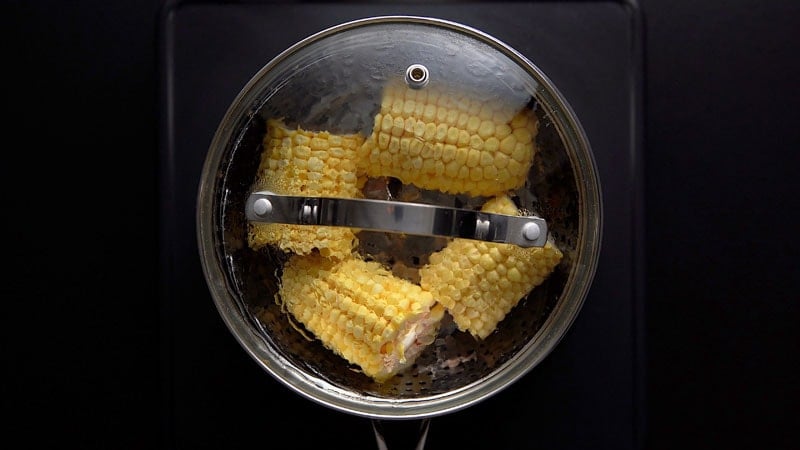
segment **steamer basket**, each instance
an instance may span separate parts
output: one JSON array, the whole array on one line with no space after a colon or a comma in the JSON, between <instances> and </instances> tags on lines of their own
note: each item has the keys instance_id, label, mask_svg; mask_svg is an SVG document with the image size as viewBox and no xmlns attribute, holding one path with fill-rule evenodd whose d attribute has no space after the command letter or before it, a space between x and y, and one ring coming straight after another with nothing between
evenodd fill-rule
<instances>
[{"instance_id":1,"label":"steamer basket","mask_svg":"<svg viewBox=\"0 0 800 450\"><path fill-rule=\"evenodd\" d=\"M197 210L198 240L205 277L221 318L254 361L277 380L308 399L340 411L374 419L400 419L427 418L459 410L499 392L537 366L553 350L578 315L593 279L599 255L602 218L600 187L592 152L577 117L554 85L531 61L491 36L462 24L425 17L387 16L359 20L338 25L306 38L267 63L243 88L220 123L207 154L199 186ZM512 193L521 208L547 220L547 231L564 255L553 273L514 307L491 335L481 341L458 329L446 317L435 341L423 351L414 365L381 384L366 376L314 339L309 341L276 301L285 254L275 249L252 250L248 245L246 208L258 167L268 118L282 117L288 124L338 133L371 133L383 86L404 76L416 64L425 69L425 79L411 77L421 90L436 85L458 85L489 101L504 99L516 102L538 115L537 153L523 186ZM432 249L440 248L448 238L376 231L360 231L360 250L386 263L402 261L407 268L424 264ZM468 209L477 207L481 200L465 195L451 195L386 181L387 201L403 202L408 197L427 204Z\"/></svg>"}]
</instances>

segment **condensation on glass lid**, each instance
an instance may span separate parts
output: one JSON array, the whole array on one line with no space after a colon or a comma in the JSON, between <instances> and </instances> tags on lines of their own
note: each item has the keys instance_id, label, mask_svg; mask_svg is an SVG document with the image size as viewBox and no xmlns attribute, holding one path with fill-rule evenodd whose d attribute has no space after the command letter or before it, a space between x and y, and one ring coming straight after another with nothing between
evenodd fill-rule
<instances>
[{"instance_id":1,"label":"condensation on glass lid","mask_svg":"<svg viewBox=\"0 0 800 450\"><path fill-rule=\"evenodd\" d=\"M299 123L288 125L283 117L267 118L260 162L254 182L248 232L248 245L254 250L279 255L272 295L297 333L319 344L377 383L384 383L409 368L440 338L442 343L456 332L471 337L475 345L489 337L515 306L552 274L564 256L554 239L543 233L541 245L526 249L510 243L464 238L457 234L446 240L346 227L329 227L319 221L314 208L322 208L324 199L352 199L347 204L375 201L425 205L455 204L475 206L489 224L501 217L516 218L535 205L521 205L517 191L528 191L540 120L529 95L488 96L469 85L448 86L444 81L436 83L426 65L413 63L396 78L384 82L368 131L340 134ZM464 355L444 355L440 347L436 360L450 368L477 359ZM275 223L256 219L273 216L275 206L296 205ZM283 195L302 199L303 203L285 202ZM395 215L402 209L380 202ZM340 208L330 207L331 214L341 213ZM352 224L363 223L349 215Z\"/></svg>"},{"instance_id":2,"label":"condensation on glass lid","mask_svg":"<svg viewBox=\"0 0 800 450\"><path fill-rule=\"evenodd\" d=\"M256 87L265 93L260 105L262 119L281 117L290 125L301 124L307 129L324 130L340 134L360 132L366 134L370 132L375 111L379 107L383 89L394 80L403 79L408 68L416 65L423 66L428 72L426 86L442 91L463 94L488 104L506 104L511 109L527 104L539 84L519 65L487 44L455 31L422 24L398 24L388 23L370 27L349 29L302 47L263 76Z\"/></svg>"}]
</instances>

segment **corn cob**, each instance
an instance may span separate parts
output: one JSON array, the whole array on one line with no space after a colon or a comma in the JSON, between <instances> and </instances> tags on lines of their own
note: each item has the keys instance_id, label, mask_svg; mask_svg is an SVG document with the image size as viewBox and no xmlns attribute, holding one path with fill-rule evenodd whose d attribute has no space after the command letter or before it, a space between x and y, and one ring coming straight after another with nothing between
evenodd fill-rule
<instances>
[{"instance_id":1,"label":"corn cob","mask_svg":"<svg viewBox=\"0 0 800 450\"><path fill-rule=\"evenodd\" d=\"M420 188L437 190L450 194L462 194L491 197L520 187L524 184L535 153L535 137L538 131L538 119L530 109L506 106L499 102L486 101L473 95L456 94L431 87L417 91L404 85L390 84L384 90L380 112L375 116L373 130L359 150L359 169L372 177L386 176L398 178L405 184L413 184Z\"/></svg>"},{"instance_id":2,"label":"corn cob","mask_svg":"<svg viewBox=\"0 0 800 450\"><path fill-rule=\"evenodd\" d=\"M496 329L497 324L534 288L542 283L559 263L563 255L551 240L544 247L524 248L509 244L491 243L462 239L455 239L440 251L432 254L427 265L420 269L420 285L448 310L460 331L467 331L479 339L483 339ZM486 212L515 215L519 212L511 199L504 195L489 200L481 209Z\"/></svg>"},{"instance_id":3,"label":"corn cob","mask_svg":"<svg viewBox=\"0 0 800 450\"><path fill-rule=\"evenodd\" d=\"M394 276L377 262L370 262L354 257L339 261L314 255L292 256L284 268L279 294L285 308L328 348L349 362L360 367L364 373L379 382L383 382L413 363L425 346L433 342L445 309L436 304L430 292L423 292L419 286Z\"/></svg>"},{"instance_id":4,"label":"corn cob","mask_svg":"<svg viewBox=\"0 0 800 450\"><path fill-rule=\"evenodd\" d=\"M255 190L267 190L278 194L353 198L360 195L355 162L358 147L363 143L364 137L357 134L349 135L334 135L324 131L314 132L301 129L288 129L281 120L269 119L267 123L267 133L263 140L263 150L254 186ZM280 249L306 255L316 248L325 256L346 257L358 242L353 232L348 228L300 225L251 223L249 227L248 240L251 247L256 249L269 244L277 245Z\"/></svg>"}]
</instances>

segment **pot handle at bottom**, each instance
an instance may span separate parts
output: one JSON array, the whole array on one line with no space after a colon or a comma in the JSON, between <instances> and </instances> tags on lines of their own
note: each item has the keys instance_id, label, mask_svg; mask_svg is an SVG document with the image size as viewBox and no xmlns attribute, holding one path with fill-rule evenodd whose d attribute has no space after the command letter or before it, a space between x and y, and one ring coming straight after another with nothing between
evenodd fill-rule
<instances>
[{"instance_id":1,"label":"pot handle at bottom","mask_svg":"<svg viewBox=\"0 0 800 450\"><path fill-rule=\"evenodd\" d=\"M378 450L424 450L428 432L430 425L430 418L415 420L388 420L372 419L371 422Z\"/></svg>"}]
</instances>

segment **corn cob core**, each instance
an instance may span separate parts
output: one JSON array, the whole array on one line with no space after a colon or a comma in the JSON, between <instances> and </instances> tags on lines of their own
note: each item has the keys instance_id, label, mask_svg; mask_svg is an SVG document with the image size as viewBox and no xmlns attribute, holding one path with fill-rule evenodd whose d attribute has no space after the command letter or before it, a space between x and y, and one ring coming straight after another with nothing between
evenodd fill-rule
<instances>
[{"instance_id":1,"label":"corn cob core","mask_svg":"<svg viewBox=\"0 0 800 450\"><path fill-rule=\"evenodd\" d=\"M346 135L335 135L325 131L314 132L301 129L289 129L279 119L268 119L267 132L263 140L263 150L254 186L255 190L267 190L278 194L353 198L360 195L355 162L358 147L363 143L364 138L358 134ZM269 244L277 245L280 249L300 254L308 254L316 248L325 256L346 257L358 242L350 228L282 224L250 223L248 231L249 246L256 249Z\"/></svg>"},{"instance_id":2,"label":"corn cob core","mask_svg":"<svg viewBox=\"0 0 800 450\"><path fill-rule=\"evenodd\" d=\"M473 196L493 196L521 187L525 181L535 153L535 137L538 131L538 119L532 111L526 108L513 110L499 102L481 100L469 95L459 95L430 87L418 91L403 85L391 84L384 90L380 112L375 116L373 131L359 150L358 167L371 177L387 176L397 178L406 184L413 184L424 189L438 190L450 194L467 194Z\"/></svg>"},{"instance_id":3,"label":"corn cob core","mask_svg":"<svg viewBox=\"0 0 800 450\"><path fill-rule=\"evenodd\" d=\"M561 251L549 240L544 247L524 248L509 244L489 243L471 240L455 239L442 250L431 255L429 263L420 270L421 287L430 293L448 310L460 331L467 331L479 339L484 339L495 330L498 323L534 288L542 283L559 263L563 255ZM504 195L489 200L482 209L486 212L517 215L518 211L512 200Z\"/></svg>"},{"instance_id":4,"label":"corn cob core","mask_svg":"<svg viewBox=\"0 0 800 450\"><path fill-rule=\"evenodd\" d=\"M377 262L368 262L355 257L338 261L314 255L292 257L284 268L279 295L287 310L328 348L351 363L359 366L365 374L381 383L412 364L424 347L434 341L445 308L434 303L433 296L416 285L394 276Z\"/></svg>"}]
</instances>

